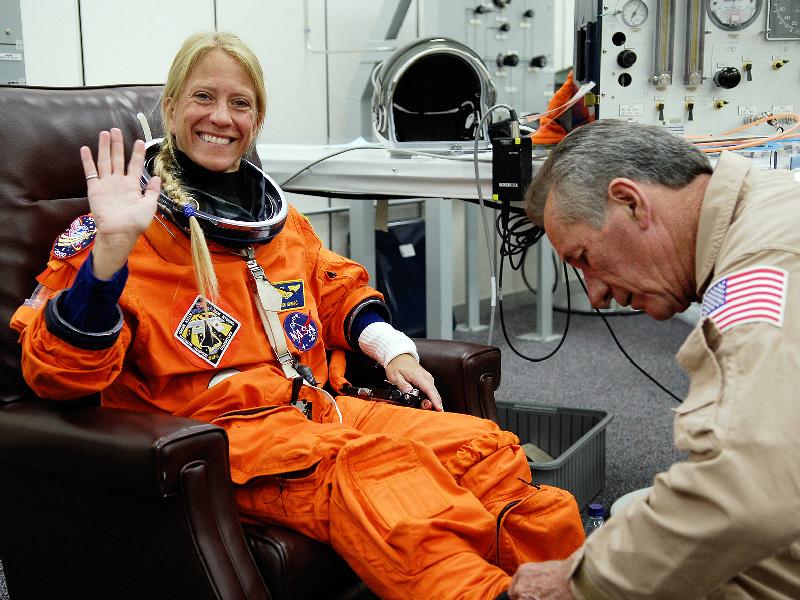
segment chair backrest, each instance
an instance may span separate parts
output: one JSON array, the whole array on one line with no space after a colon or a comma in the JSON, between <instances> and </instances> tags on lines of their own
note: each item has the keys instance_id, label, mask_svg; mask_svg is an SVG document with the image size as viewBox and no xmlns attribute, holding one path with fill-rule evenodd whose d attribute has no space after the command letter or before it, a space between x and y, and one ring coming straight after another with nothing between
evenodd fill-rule
<instances>
[{"instance_id":1,"label":"chair backrest","mask_svg":"<svg viewBox=\"0 0 800 600\"><path fill-rule=\"evenodd\" d=\"M136 113L143 112L148 118L154 137L160 137L162 129L158 104L162 87L155 85L121 85L104 87L54 88L15 86L0 86L0 271L2 278L0 295L0 402L16 400L30 394L20 375L20 353L16 334L8 325L12 314L34 289L36 275L43 269L56 236L67 227L73 218L88 211L85 182L78 149L84 145L89 146L96 157L98 133L116 126L122 130L128 153L134 139L144 138Z\"/></svg>"}]
</instances>

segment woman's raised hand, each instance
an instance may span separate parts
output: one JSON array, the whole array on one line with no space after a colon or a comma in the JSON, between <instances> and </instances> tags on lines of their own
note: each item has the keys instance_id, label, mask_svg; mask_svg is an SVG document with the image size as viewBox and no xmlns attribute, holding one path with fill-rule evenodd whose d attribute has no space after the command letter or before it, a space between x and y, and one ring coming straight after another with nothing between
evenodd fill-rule
<instances>
[{"instance_id":1,"label":"woman's raised hand","mask_svg":"<svg viewBox=\"0 0 800 600\"><path fill-rule=\"evenodd\" d=\"M96 225L96 234L92 254L94 275L100 279L109 279L124 265L140 234L148 228L155 213L161 181L159 177L152 177L143 193L140 183L145 154L144 143L140 140L136 140L126 172L123 139L120 129L114 128L109 131L102 131L99 135L97 164L93 159L91 151L87 146L81 147L80 152L87 185L90 209Z\"/></svg>"}]
</instances>

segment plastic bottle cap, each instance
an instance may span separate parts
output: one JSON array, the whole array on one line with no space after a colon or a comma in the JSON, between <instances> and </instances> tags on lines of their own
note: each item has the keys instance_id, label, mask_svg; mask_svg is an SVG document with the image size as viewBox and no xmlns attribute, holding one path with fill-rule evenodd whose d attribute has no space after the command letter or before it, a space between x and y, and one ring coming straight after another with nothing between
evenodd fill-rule
<instances>
[{"instance_id":1,"label":"plastic bottle cap","mask_svg":"<svg viewBox=\"0 0 800 600\"><path fill-rule=\"evenodd\" d=\"M599 503L593 503L588 505L588 513L589 517L594 518L599 518L597 517L604 518L605 514L604 506Z\"/></svg>"}]
</instances>

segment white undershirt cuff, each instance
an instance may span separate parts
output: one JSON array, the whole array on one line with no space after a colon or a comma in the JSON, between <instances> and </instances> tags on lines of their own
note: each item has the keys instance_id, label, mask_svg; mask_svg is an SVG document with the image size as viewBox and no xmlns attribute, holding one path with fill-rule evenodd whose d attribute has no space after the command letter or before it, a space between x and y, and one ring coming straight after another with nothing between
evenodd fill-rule
<instances>
[{"instance_id":1,"label":"white undershirt cuff","mask_svg":"<svg viewBox=\"0 0 800 600\"><path fill-rule=\"evenodd\" d=\"M393 359L401 354L407 353L412 355L419 363L419 357L414 342L404 333L397 330L388 323L384 322L376 322L370 324L363 330L358 339L359 346L366 355L375 360L385 368Z\"/></svg>"}]
</instances>

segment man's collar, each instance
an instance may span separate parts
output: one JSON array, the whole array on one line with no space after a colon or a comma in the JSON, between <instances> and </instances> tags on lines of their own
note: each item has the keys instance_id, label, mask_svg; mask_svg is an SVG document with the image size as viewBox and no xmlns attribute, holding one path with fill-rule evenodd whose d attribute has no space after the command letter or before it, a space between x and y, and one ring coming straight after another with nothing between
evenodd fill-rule
<instances>
[{"instance_id":1,"label":"man's collar","mask_svg":"<svg viewBox=\"0 0 800 600\"><path fill-rule=\"evenodd\" d=\"M698 297L702 297L712 275L720 248L729 228L745 179L752 165L749 159L730 152L723 152L720 157L706 188L702 204L696 242L695 272Z\"/></svg>"}]
</instances>

